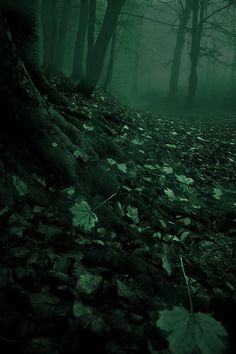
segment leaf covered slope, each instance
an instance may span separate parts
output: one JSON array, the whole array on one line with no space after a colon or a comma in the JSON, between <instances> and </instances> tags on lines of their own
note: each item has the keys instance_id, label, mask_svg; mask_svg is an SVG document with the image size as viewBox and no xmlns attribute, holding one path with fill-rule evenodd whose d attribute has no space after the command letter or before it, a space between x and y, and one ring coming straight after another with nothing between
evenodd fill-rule
<instances>
[{"instance_id":1,"label":"leaf covered slope","mask_svg":"<svg viewBox=\"0 0 236 354\"><path fill-rule=\"evenodd\" d=\"M2 352L16 351L20 353L78 353L141 354L188 353L192 353L195 349L208 354L221 353L221 336L228 332L228 346L234 350L233 336L234 324L231 319L236 315L235 244L236 222L236 195L235 191L236 167L235 131L229 125L222 129L216 126L208 127L192 122L186 123L177 118L173 120L163 113L155 114L135 111L116 102L113 98L98 91L92 100L86 100L79 96L71 85L57 85L73 103L73 111L64 109L61 113L69 120L77 118L81 134L80 149L74 152L81 170L79 186L67 185L60 183L47 173L47 166L41 166L33 152L13 145L2 145L0 188L1 254L0 286L1 290L0 348ZM188 308L187 292L179 261L179 255L184 257L196 313L190 315L184 308ZM186 315L181 328L168 321L168 326L160 314L173 315L172 306L181 315ZM205 325L206 313L211 313L218 322L214 322L215 331ZM191 315L190 337L182 341L183 330ZM157 320L160 328L172 332L169 336L170 346L166 335L156 327ZM202 350L204 340L209 340L209 351ZM201 328L204 321L204 335Z\"/></svg>"}]
</instances>

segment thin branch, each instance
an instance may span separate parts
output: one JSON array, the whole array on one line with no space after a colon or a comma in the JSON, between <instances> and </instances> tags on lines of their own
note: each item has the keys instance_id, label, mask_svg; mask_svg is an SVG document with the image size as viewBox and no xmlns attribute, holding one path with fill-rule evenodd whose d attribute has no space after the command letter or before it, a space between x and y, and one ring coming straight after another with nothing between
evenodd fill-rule
<instances>
[{"instance_id":1,"label":"thin branch","mask_svg":"<svg viewBox=\"0 0 236 354\"><path fill-rule=\"evenodd\" d=\"M228 8L234 4L235 4L234 2L230 2L230 3L214 11L203 19L199 24L198 26L200 26L204 23L210 18L212 17L219 12L223 11L223 10Z\"/></svg>"},{"instance_id":2,"label":"thin branch","mask_svg":"<svg viewBox=\"0 0 236 354\"><path fill-rule=\"evenodd\" d=\"M178 25L174 25L169 23L158 20L152 19L152 18L140 15L132 14L134 13L121 12L120 15L127 15L129 16L138 18L146 20L151 22L165 25L171 27L178 27Z\"/></svg>"}]
</instances>

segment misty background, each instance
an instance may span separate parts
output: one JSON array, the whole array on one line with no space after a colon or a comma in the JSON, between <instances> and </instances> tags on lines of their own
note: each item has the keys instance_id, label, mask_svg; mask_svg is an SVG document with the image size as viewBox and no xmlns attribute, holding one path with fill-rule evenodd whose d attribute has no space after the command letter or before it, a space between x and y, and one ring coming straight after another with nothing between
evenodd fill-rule
<instances>
[{"instance_id":1,"label":"misty background","mask_svg":"<svg viewBox=\"0 0 236 354\"><path fill-rule=\"evenodd\" d=\"M98 86L103 87L122 102L137 108L155 110L185 107L186 103L191 67L190 57L193 25L193 16L190 10L184 29L184 42L181 56L178 83L178 90L174 98L169 95L171 73L178 32L184 9L191 0L126 0L119 15L117 27L108 46ZM235 110L236 64L236 5L227 6L229 2L222 0L197 1L199 7L204 6L203 12L204 20L201 36L200 51L197 66L198 81L193 106L197 108ZM75 49L78 36L81 31L80 25L81 0L54 0L50 7L50 1L44 0L39 3L40 21L40 62L47 74L51 75L59 73L73 79L78 79L73 72L75 63L77 59ZM100 30L107 6L107 1L96 0L95 40ZM86 41L82 60L84 67L86 59ZM201 14L199 9L198 18L199 24Z\"/></svg>"}]
</instances>

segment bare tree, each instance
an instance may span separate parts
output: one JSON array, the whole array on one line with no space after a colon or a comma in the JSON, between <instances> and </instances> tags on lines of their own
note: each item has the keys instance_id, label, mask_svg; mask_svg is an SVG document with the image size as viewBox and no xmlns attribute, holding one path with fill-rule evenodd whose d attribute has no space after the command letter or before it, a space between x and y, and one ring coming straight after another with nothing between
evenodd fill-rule
<instances>
[{"instance_id":1,"label":"bare tree","mask_svg":"<svg viewBox=\"0 0 236 354\"><path fill-rule=\"evenodd\" d=\"M72 0L63 0L61 11L59 18L58 34L56 43L55 56L55 64L56 68L59 72L63 71L65 56L67 45L67 41L69 26L69 21L71 10Z\"/></svg>"},{"instance_id":2,"label":"bare tree","mask_svg":"<svg viewBox=\"0 0 236 354\"><path fill-rule=\"evenodd\" d=\"M115 2L111 0L107 0L107 5L105 13L96 41L94 41L94 37L96 13L96 0L81 0L81 14L83 12L80 17L77 41L74 60L74 65L73 76L80 80L82 90L86 95L90 96L97 84L99 80L103 67L107 49L116 30L119 15L125 0L116 0ZM86 64L85 73L83 69L83 63L84 51L86 34L87 32L87 39L88 43L87 47ZM77 59L80 62L76 63Z\"/></svg>"},{"instance_id":3,"label":"bare tree","mask_svg":"<svg viewBox=\"0 0 236 354\"><path fill-rule=\"evenodd\" d=\"M55 61L56 45L58 33L58 28L57 13L56 15L57 9L57 0L43 0L42 11L43 32L44 36L44 49L43 68L46 73L51 73L55 72Z\"/></svg>"},{"instance_id":4,"label":"bare tree","mask_svg":"<svg viewBox=\"0 0 236 354\"><path fill-rule=\"evenodd\" d=\"M187 29L186 27L190 18L191 10L191 4L189 0L184 0L184 4L181 0L179 2L181 9L179 24L179 25L176 36L176 42L175 46L173 59L171 69L171 73L169 87L169 98L174 101L177 97L178 91L178 83L180 71L182 53L183 51L185 41L185 37Z\"/></svg>"}]
</instances>

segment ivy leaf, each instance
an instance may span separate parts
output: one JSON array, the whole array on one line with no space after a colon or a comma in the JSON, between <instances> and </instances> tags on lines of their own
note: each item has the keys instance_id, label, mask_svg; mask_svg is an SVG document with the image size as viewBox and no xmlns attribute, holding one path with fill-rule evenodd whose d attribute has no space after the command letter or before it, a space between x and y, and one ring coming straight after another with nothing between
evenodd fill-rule
<instances>
[{"instance_id":1,"label":"ivy leaf","mask_svg":"<svg viewBox=\"0 0 236 354\"><path fill-rule=\"evenodd\" d=\"M79 226L84 228L85 230L90 231L95 225L95 224L98 220L96 214L94 214L89 205L86 201L82 201L81 203L75 203L70 209L71 212L73 216L73 224L75 227Z\"/></svg>"},{"instance_id":2,"label":"ivy leaf","mask_svg":"<svg viewBox=\"0 0 236 354\"><path fill-rule=\"evenodd\" d=\"M174 310L164 310L159 312L160 316L156 324L161 329L170 333L168 337L169 345L171 352L175 354L191 354L197 352L204 354L220 354L224 353L225 347L225 343L222 337L226 337L227 333L226 331L219 321L215 320L211 315L199 312L197 313L191 313L182 307L174 307Z\"/></svg>"}]
</instances>

